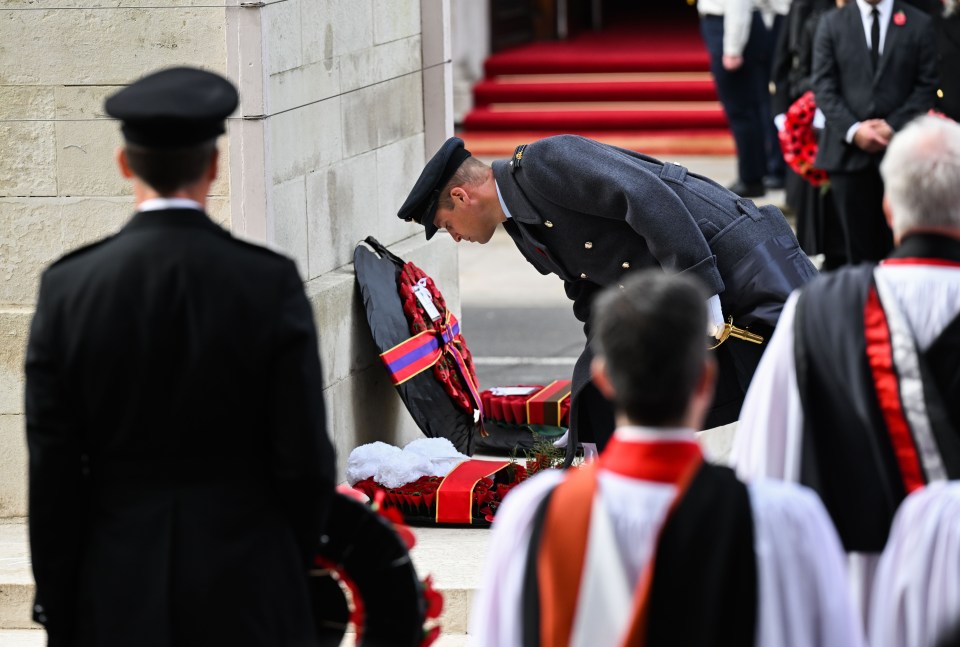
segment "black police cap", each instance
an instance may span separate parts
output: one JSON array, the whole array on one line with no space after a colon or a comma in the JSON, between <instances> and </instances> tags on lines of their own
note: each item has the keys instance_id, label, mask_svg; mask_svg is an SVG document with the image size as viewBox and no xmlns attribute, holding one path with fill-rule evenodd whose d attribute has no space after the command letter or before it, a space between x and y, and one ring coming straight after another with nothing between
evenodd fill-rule
<instances>
[{"instance_id":1,"label":"black police cap","mask_svg":"<svg viewBox=\"0 0 960 647\"><path fill-rule=\"evenodd\" d=\"M236 88L226 79L216 74L196 68L177 67L163 70L146 76L108 97L104 105L107 114L122 121L122 132L127 142L150 148L185 148L213 139L225 132L224 120L236 109L239 99Z\"/></svg>"},{"instance_id":2,"label":"black police cap","mask_svg":"<svg viewBox=\"0 0 960 647\"><path fill-rule=\"evenodd\" d=\"M440 191L471 153L464 148L464 143L460 138L451 137L441 147L426 165L410 193L398 212L398 217L404 220L418 222L424 226L427 241L438 231L434 223Z\"/></svg>"}]
</instances>

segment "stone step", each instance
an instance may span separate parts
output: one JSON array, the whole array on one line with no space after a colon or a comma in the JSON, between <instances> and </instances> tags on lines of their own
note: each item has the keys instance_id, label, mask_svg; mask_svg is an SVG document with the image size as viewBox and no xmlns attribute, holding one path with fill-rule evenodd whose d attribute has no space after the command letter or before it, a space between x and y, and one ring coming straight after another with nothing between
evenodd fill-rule
<instances>
[{"instance_id":1,"label":"stone step","mask_svg":"<svg viewBox=\"0 0 960 647\"><path fill-rule=\"evenodd\" d=\"M23 629L33 629L37 626L31 621L31 611L34 583L30 565L26 520L21 518L0 519L0 630ZM0 639L0 644L5 646L21 644Z\"/></svg>"},{"instance_id":2,"label":"stone step","mask_svg":"<svg viewBox=\"0 0 960 647\"><path fill-rule=\"evenodd\" d=\"M478 585L486 555L489 533L489 529L414 528L417 542L411 554L421 578L432 575L435 587L444 595L444 609L440 620L444 637L438 644L444 647L455 647L466 644L467 620L473 594ZM24 519L0 520L0 645L9 646L43 644L28 642L43 634L31 620L31 608L34 589L29 557L26 523Z\"/></svg>"}]
</instances>

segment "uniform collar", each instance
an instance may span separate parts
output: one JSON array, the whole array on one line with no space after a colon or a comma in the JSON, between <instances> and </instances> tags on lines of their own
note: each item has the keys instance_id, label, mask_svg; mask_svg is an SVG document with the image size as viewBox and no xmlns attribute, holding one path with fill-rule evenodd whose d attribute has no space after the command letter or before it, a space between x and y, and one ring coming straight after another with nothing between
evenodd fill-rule
<instances>
[{"instance_id":1,"label":"uniform collar","mask_svg":"<svg viewBox=\"0 0 960 647\"><path fill-rule=\"evenodd\" d=\"M231 235L211 220L205 212L192 208L169 208L156 210L137 211L119 233L144 229L160 228L183 227L203 229L227 236Z\"/></svg>"},{"instance_id":2,"label":"uniform collar","mask_svg":"<svg viewBox=\"0 0 960 647\"><path fill-rule=\"evenodd\" d=\"M496 160L491 164L498 190L498 194L503 205L509 205L510 217L513 221L530 225L542 224L544 220L527 198L507 160ZM518 170L517 174L523 172Z\"/></svg>"}]
</instances>

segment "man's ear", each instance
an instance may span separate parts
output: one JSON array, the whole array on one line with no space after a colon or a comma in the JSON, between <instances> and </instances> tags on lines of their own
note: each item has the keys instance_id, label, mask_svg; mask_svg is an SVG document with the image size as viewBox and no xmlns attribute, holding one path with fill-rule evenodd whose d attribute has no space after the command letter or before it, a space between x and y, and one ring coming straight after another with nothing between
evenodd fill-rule
<instances>
[{"instance_id":1,"label":"man's ear","mask_svg":"<svg viewBox=\"0 0 960 647\"><path fill-rule=\"evenodd\" d=\"M115 157L117 165L122 177L126 179L131 179L135 176L130 166L126 154L125 148L121 146L116 148L115 153Z\"/></svg>"},{"instance_id":2,"label":"man's ear","mask_svg":"<svg viewBox=\"0 0 960 647\"><path fill-rule=\"evenodd\" d=\"M469 201L469 195L465 189L461 186L458 186L451 189L450 194L453 201L458 202L464 204Z\"/></svg>"},{"instance_id":3,"label":"man's ear","mask_svg":"<svg viewBox=\"0 0 960 647\"><path fill-rule=\"evenodd\" d=\"M219 150L215 148L212 154L210 165L208 169L207 175L207 179L212 183L215 181L218 174Z\"/></svg>"},{"instance_id":4,"label":"man's ear","mask_svg":"<svg viewBox=\"0 0 960 647\"><path fill-rule=\"evenodd\" d=\"M591 365L591 373L592 381L604 397L608 400L613 401L615 395L615 391L608 375L604 358L598 356L593 358Z\"/></svg>"}]
</instances>

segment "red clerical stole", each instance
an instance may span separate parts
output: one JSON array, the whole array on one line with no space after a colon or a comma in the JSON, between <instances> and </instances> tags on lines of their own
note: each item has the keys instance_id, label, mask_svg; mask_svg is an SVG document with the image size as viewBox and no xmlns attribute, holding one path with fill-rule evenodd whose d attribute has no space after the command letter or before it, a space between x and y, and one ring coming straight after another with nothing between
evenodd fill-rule
<instances>
[{"instance_id":1,"label":"red clerical stole","mask_svg":"<svg viewBox=\"0 0 960 647\"><path fill-rule=\"evenodd\" d=\"M555 488L548 506L537 560L537 573L540 604L540 644L544 647L568 647L571 638L587 549L591 511L597 487L598 467L596 463L577 469ZM692 441L634 442L621 440L615 434L599 459L599 468L635 479L675 484L677 492L667 514L668 519L704 460L699 445ZM638 579L633 598L633 609L624 638L624 645L642 646L644 642L648 601L655 559L651 558Z\"/></svg>"}]
</instances>

